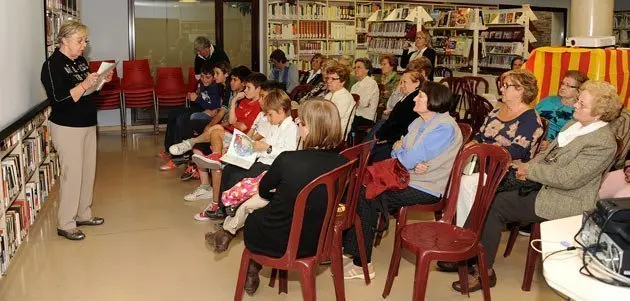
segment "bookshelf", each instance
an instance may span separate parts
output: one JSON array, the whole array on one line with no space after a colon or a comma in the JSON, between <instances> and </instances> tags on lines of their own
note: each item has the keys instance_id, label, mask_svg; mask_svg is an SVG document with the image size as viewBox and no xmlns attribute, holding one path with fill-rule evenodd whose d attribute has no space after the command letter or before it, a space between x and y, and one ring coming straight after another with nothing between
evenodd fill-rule
<instances>
[{"instance_id":1,"label":"bookshelf","mask_svg":"<svg viewBox=\"0 0 630 301\"><path fill-rule=\"evenodd\" d=\"M80 20L80 12L79 10L80 0L44 0L45 14L46 51L48 57L51 55L57 45L55 42L58 31L63 21L70 20Z\"/></svg>"},{"instance_id":2,"label":"bookshelf","mask_svg":"<svg viewBox=\"0 0 630 301\"><path fill-rule=\"evenodd\" d=\"M23 125L7 135L0 142L0 182L3 186L0 190L0 271L2 275L6 274L7 268L17 252L22 242L26 239L28 232L46 201L60 172L59 158L53 148L48 126L48 118L50 114L50 108L46 105L43 110L37 113Z\"/></svg>"},{"instance_id":3,"label":"bookshelf","mask_svg":"<svg viewBox=\"0 0 630 301\"><path fill-rule=\"evenodd\" d=\"M630 47L630 11L616 11L613 16L613 33L616 39L616 47Z\"/></svg>"},{"instance_id":4,"label":"bookshelf","mask_svg":"<svg viewBox=\"0 0 630 301\"><path fill-rule=\"evenodd\" d=\"M483 22L487 29L481 33L482 41L482 59L479 66L488 69L500 71L505 71L511 69L510 62L514 57L519 56L527 59L529 55L529 45L537 41L529 29L530 21L538 20L535 15L528 5L523 5L523 7L518 9L482 10Z\"/></svg>"}]
</instances>

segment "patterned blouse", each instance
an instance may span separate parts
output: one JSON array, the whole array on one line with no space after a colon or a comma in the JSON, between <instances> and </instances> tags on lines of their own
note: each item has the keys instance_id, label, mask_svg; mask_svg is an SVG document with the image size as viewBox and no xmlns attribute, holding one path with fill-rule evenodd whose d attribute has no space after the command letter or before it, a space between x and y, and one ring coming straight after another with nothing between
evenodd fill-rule
<instances>
[{"instance_id":1,"label":"patterned blouse","mask_svg":"<svg viewBox=\"0 0 630 301\"><path fill-rule=\"evenodd\" d=\"M478 133L472 138L480 143L494 144L504 147L510 154L513 160L520 160L525 163L530 160L537 144L536 143L543 132L542 124L540 119L534 109L530 109L524 112L519 116L511 120L505 122L498 119L499 109L494 109L486 118Z\"/></svg>"}]
</instances>

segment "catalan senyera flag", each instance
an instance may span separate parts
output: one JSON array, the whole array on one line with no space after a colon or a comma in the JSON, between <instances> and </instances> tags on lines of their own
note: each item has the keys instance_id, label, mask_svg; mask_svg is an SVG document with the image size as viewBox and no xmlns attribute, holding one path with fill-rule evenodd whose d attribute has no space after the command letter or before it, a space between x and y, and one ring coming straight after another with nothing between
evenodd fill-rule
<instances>
[{"instance_id":1,"label":"catalan senyera flag","mask_svg":"<svg viewBox=\"0 0 630 301\"><path fill-rule=\"evenodd\" d=\"M538 81L539 93L536 102L550 95L557 95L564 72L568 70L579 70L587 74L589 79L598 80L603 80L609 82L615 86L623 102L624 107L630 108L630 50L613 50L558 47L541 47L534 50L527 61L524 68L533 72Z\"/></svg>"}]
</instances>

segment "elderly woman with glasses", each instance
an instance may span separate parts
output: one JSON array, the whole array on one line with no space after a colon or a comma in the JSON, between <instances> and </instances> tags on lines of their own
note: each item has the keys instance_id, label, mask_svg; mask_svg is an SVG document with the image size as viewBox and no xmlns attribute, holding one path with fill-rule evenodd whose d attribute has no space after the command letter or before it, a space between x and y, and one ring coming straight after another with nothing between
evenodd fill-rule
<instances>
[{"instance_id":1,"label":"elderly woman with glasses","mask_svg":"<svg viewBox=\"0 0 630 301\"><path fill-rule=\"evenodd\" d=\"M416 34L415 42L412 48L408 48L403 50L400 66L403 68L407 68L408 63L412 61L417 58L424 57L428 58L431 63L431 66L435 67L436 59L436 51L431 48L431 37L428 32L421 31ZM429 73L429 79L433 81L433 75Z\"/></svg>"},{"instance_id":2,"label":"elderly woman with glasses","mask_svg":"<svg viewBox=\"0 0 630 301\"><path fill-rule=\"evenodd\" d=\"M541 190L525 194L515 190L498 193L492 204L484 225L481 241L486 251L486 258L491 287L496 284L496 275L492 268L499 244L502 231L507 223L518 222L539 222L579 215L594 208L603 174L609 167L613 160L616 149L615 137L609 124L619 116L621 104L614 85L601 81L587 81L580 88L580 93L574 106L573 121L568 122L546 151L542 152L529 162L517 164L516 174L519 179L533 181L542 184ZM477 268L468 280L469 292L481 289ZM461 292L460 282L454 282L452 287Z\"/></svg>"},{"instance_id":3,"label":"elderly woman with glasses","mask_svg":"<svg viewBox=\"0 0 630 301\"><path fill-rule=\"evenodd\" d=\"M104 224L103 218L93 216L91 209L96 167L97 145L96 135L97 109L93 98L100 76L96 73L91 73L88 63L82 55L88 44L88 27L77 21L65 21L59 30L57 41L59 46L43 64L41 72L41 80L51 107L50 124L52 139L59 155L61 166L61 186L59 200L57 234L71 240L82 240L86 236L77 226L92 226ZM113 70L105 76L104 81L111 81Z\"/></svg>"},{"instance_id":4,"label":"elderly woman with glasses","mask_svg":"<svg viewBox=\"0 0 630 301\"><path fill-rule=\"evenodd\" d=\"M349 73L346 68L340 65L336 65L326 69L325 75L328 92L324 97L325 99L333 102L337 107L340 116L341 126L344 141L347 136L348 131L354 117L353 115L353 111L355 104L354 98L348 90L344 88L344 85L349 78Z\"/></svg>"}]
</instances>

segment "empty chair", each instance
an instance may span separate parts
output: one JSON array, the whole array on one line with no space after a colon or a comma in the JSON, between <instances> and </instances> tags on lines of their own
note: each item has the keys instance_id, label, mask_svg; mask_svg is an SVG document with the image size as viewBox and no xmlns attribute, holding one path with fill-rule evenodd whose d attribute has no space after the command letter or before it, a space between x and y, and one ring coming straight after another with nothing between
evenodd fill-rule
<instances>
[{"instance_id":1,"label":"empty chair","mask_svg":"<svg viewBox=\"0 0 630 301\"><path fill-rule=\"evenodd\" d=\"M123 102L124 108L148 108L153 107L154 111L154 130L155 134L159 134L158 121L158 113L155 95L154 84L149 65L148 60L144 59L145 60L137 60L123 61L123 73L124 75L121 81L121 85L123 94Z\"/></svg>"}]
</instances>

